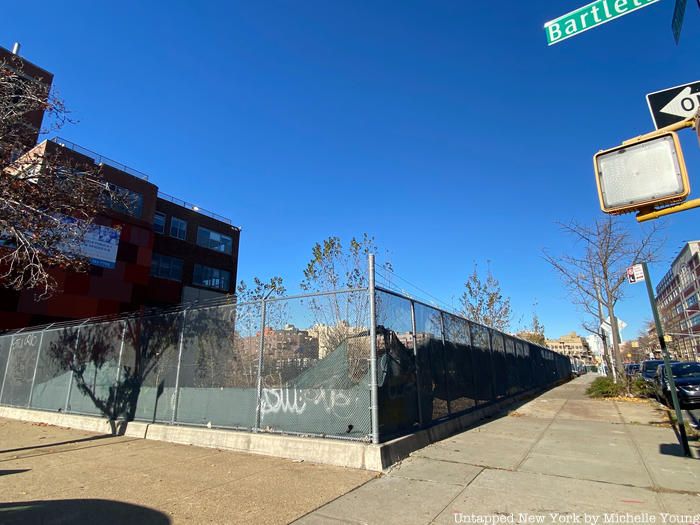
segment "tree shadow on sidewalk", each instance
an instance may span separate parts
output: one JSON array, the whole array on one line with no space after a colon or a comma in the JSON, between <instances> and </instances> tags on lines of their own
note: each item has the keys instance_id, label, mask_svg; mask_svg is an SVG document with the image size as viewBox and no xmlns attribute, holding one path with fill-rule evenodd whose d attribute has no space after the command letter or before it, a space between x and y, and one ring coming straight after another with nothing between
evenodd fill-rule
<instances>
[{"instance_id":1,"label":"tree shadow on sidewalk","mask_svg":"<svg viewBox=\"0 0 700 525\"><path fill-rule=\"evenodd\" d=\"M156 510L141 506L122 502L98 499L69 499L67 500L55 500L0 503L0 523L7 525L63 525L93 523L99 523L103 525L120 525L125 523L157 525L167 525L172 522L166 515Z\"/></svg>"},{"instance_id":2,"label":"tree shadow on sidewalk","mask_svg":"<svg viewBox=\"0 0 700 525\"><path fill-rule=\"evenodd\" d=\"M90 441L102 439L116 437L110 433L105 435L101 435L88 437L87 438L77 439L60 442L43 444L39 445L33 445L11 449L6 449L0 450L0 454L5 453L17 452L36 449L46 448L70 444L80 443Z\"/></svg>"}]
</instances>

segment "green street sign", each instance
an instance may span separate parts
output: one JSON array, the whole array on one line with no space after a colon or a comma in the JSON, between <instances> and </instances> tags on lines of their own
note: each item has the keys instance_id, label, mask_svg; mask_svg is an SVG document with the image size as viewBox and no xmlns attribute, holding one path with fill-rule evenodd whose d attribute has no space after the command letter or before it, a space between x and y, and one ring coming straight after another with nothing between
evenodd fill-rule
<instances>
[{"instance_id":1,"label":"green street sign","mask_svg":"<svg viewBox=\"0 0 700 525\"><path fill-rule=\"evenodd\" d=\"M617 18L659 1L660 0L597 0L591 3L548 22L544 26L547 38L548 45L552 45Z\"/></svg>"}]
</instances>

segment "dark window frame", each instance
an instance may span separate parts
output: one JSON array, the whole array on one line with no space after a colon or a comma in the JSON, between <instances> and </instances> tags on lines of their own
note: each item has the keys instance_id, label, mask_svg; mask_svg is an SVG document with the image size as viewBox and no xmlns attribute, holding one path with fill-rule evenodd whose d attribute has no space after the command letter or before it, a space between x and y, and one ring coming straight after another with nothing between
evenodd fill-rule
<instances>
[{"instance_id":1,"label":"dark window frame","mask_svg":"<svg viewBox=\"0 0 700 525\"><path fill-rule=\"evenodd\" d=\"M168 229L169 236L182 240L186 240L187 238L188 222L184 219L175 216L171 216L170 221L170 225ZM182 237L173 233L174 225L178 220L184 224L183 236ZM181 228L177 228L178 233Z\"/></svg>"},{"instance_id":2,"label":"dark window frame","mask_svg":"<svg viewBox=\"0 0 700 525\"><path fill-rule=\"evenodd\" d=\"M162 212L156 211L154 214L153 227L153 231L160 234L165 234L166 227L167 221L167 216L166 214ZM159 231L156 227L157 224L156 217L162 217L162 230Z\"/></svg>"}]
</instances>

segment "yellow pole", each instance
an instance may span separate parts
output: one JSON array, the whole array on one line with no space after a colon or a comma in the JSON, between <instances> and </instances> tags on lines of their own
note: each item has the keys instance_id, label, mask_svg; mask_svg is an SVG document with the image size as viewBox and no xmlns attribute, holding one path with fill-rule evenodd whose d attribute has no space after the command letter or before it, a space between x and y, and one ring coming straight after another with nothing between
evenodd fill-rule
<instances>
[{"instance_id":1,"label":"yellow pole","mask_svg":"<svg viewBox=\"0 0 700 525\"><path fill-rule=\"evenodd\" d=\"M700 207L700 199L693 199L680 204L656 210L643 212L641 210L636 216L636 220L639 222L643 222L690 209Z\"/></svg>"}]
</instances>

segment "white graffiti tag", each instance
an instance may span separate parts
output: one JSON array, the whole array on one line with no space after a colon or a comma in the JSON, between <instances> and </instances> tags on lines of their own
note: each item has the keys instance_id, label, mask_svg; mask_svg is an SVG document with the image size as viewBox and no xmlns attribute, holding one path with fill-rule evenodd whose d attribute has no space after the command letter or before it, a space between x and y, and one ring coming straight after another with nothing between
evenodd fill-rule
<instances>
[{"instance_id":1,"label":"white graffiti tag","mask_svg":"<svg viewBox=\"0 0 700 525\"><path fill-rule=\"evenodd\" d=\"M352 409L353 401L351 397L343 391L339 390L313 389L279 388L263 388L261 402L261 415L271 414L286 413L301 415L310 407L319 407L329 414L341 419L351 419L355 413Z\"/></svg>"},{"instance_id":2,"label":"white graffiti tag","mask_svg":"<svg viewBox=\"0 0 700 525\"><path fill-rule=\"evenodd\" d=\"M296 389L270 389L266 388L262 390L261 409L261 413L265 415L270 413L274 414L281 413L292 413L298 415L302 414L306 408L306 404L304 400L299 398Z\"/></svg>"}]
</instances>

